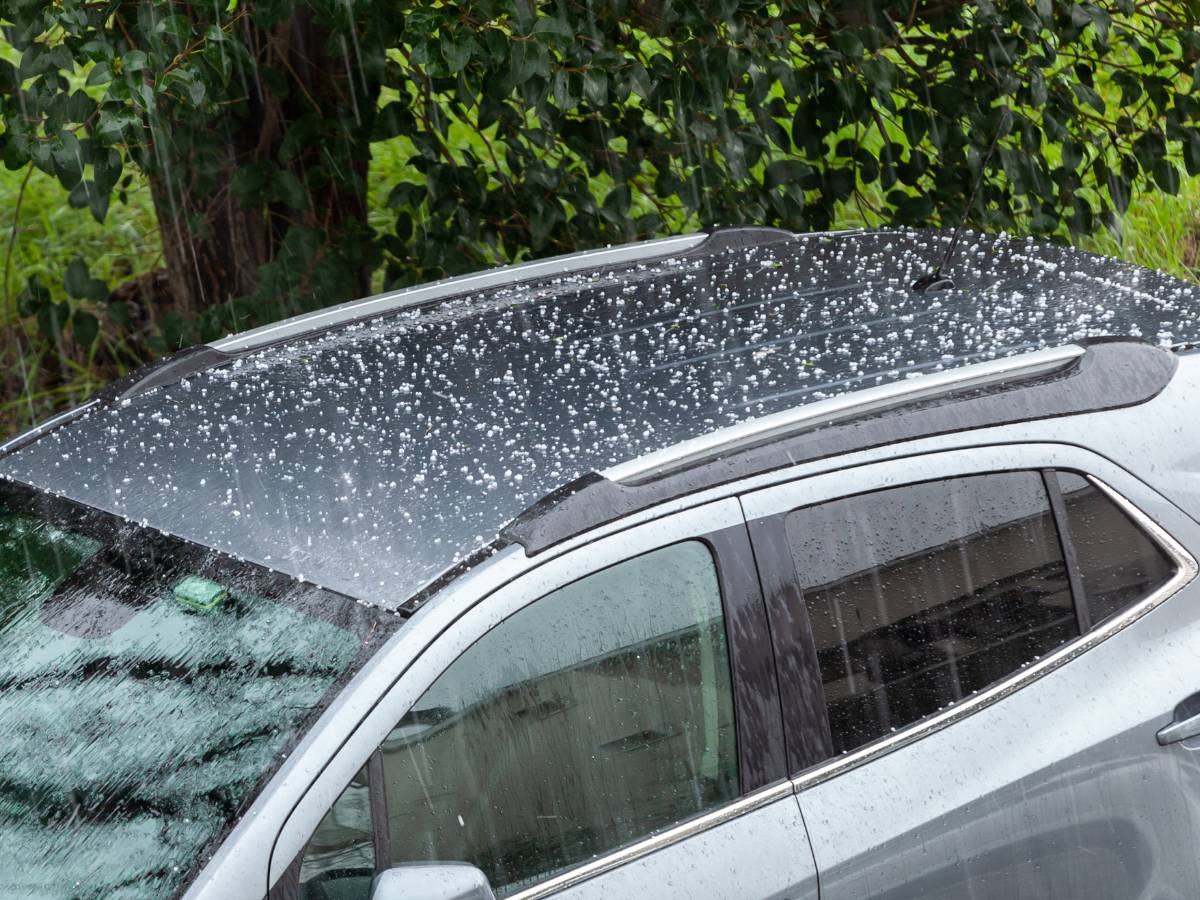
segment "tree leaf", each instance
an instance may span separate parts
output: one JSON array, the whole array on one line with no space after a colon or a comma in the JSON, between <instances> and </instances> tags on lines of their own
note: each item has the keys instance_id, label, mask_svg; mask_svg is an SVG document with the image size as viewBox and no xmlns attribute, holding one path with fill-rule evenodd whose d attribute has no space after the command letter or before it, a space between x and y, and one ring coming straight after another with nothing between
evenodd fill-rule
<instances>
[{"instance_id":1,"label":"tree leaf","mask_svg":"<svg viewBox=\"0 0 1200 900\"><path fill-rule=\"evenodd\" d=\"M1174 163L1165 158L1159 160L1153 167L1153 178L1160 188L1166 193L1170 195L1178 194L1181 182L1179 172Z\"/></svg>"},{"instance_id":2,"label":"tree leaf","mask_svg":"<svg viewBox=\"0 0 1200 900\"><path fill-rule=\"evenodd\" d=\"M64 282L69 296L76 299L102 300L107 296L108 292L104 282L91 277L86 263L81 257L75 256L69 263L64 273Z\"/></svg>"},{"instance_id":3,"label":"tree leaf","mask_svg":"<svg viewBox=\"0 0 1200 900\"><path fill-rule=\"evenodd\" d=\"M144 51L138 50L133 50L121 57L121 66L123 74L129 75L143 70L149 67L148 55Z\"/></svg>"},{"instance_id":4,"label":"tree leaf","mask_svg":"<svg viewBox=\"0 0 1200 900\"><path fill-rule=\"evenodd\" d=\"M583 88L584 94L593 105L602 105L608 100L608 77L606 72L590 67L583 75Z\"/></svg>"},{"instance_id":5,"label":"tree leaf","mask_svg":"<svg viewBox=\"0 0 1200 900\"><path fill-rule=\"evenodd\" d=\"M63 329L70 316L70 305L65 302L44 304L37 310L36 317L40 334L47 340L56 343L61 340Z\"/></svg>"},{"instance_id":6,"label":"tree leaf","mask_svg":"<svg viewBox=\"0 0 1200 900\"><path fill-rule=\"evenodd\" d=\"M603 204L603 208L613 213L615 217L622 219L628 215L631 203L631 192L628 184L621 184L614 187L605 197Z\"/></svg>"},{"instance_id":7,"label":"tree leaf","mask_svg":"<svg viewBox=\"0 0 1200 900\"><path fill-rule=\"evenodd\" d=\"M451 73L456 73L462 70L470 61L474 48L474 39L468 34L456 34L452 32L443 32L439 43L443 60Z\"/></svg>"},{"instance_id":8,"label":"tree leaf","mask_svg":"<svg viewBox=\"0 0 1200 900\"><path fill-rule=\"evenodd\" d=\"M154 29L156 33L169 35L183 42L187 42L192 36L192 29L191 24L187 17L180 14L163 17L157 24Z\"/></svg>"},{"instance_id":9,"label":"tree leaf","mask_svg":"<svg viewBox=\"0 0 1200 900\"><path fill-rule=\"evenodd\" d=\"M131 132L141 128L141 117L136 111L127 108L107 106L101 108L96 134L103 139L110 142L116 142L122 140Z\"/></svg>"},{"instance_id":10,"label":"tree leaf","mask_svg":"<svg viewBox=\"0 0 1200 900\"><path fill-rule=\"evenodd\" d=\"M1106 110L1106 106L1103 100L1097 92L1091 87L1076 81L1071 81L1070 86L1080 101L1092 107L1099 113L1104 114Z\"/></svg>"},{"instance_id":11,"label":"tree leaf","mask_svg":"<svg viewBox=\"0 0 1200 900\"><path fill-rule=\"evenodd\" d=\"M50 292L41 282L37 275L28 277L26 286L17 299L17 307L19 315L26 317L35 315L45 305L52 303L52 297Z\"/></svg>"},{"instance_id":12,"label":"tree leaf","mask_svg":"<svg viewBox=\"0 0 1200 900\"><path fill-rule=\"evenodd\" d=\"M64 130L60 132L51 149L55 173L63 187L69 191L80 181L85 163L83 149L80 142L73 132Z\"/></svg>"},{"instance_id":13,"label":"tree leaf","mask_svg":"<svg viewBox=\"0 0 1200 900\"><path fill-rule=\"evenodd\" d=\"M88 273L88 265L80 257L74 257L67 265L67 269L62 278L66 283L67 293L76 298L82 298L86 284L91 276Z\"/></svg>"},{"instance_id":14,"label":"tree leaf","mask_svg":"<svg viewBox=\"0 0 1200 900\"><path fill-rule=\"evenodd\" d=\"M93 314L80 310L76 310L71 318L72 337L80 347L89 348L94 344L99 334L99 321Z\"/></svg>"},{"instance_id":15,"label":"tree leaf","mask_svg":"<svg viewBox=\"0 0 1200 900\"><path fill-rule=\"evenodd\" d=\"M275 175L272 181L269 197L273 200L283 203L293 209L305 209L308 204L308 192L304 184L296 174L286 169L280 169Z\"/></svg>"},{"instance_id":16,"label":"tree leaf","mask_svg":"<svg viewBox=\"0 0 1200 900\"><path fill-rule=\"evenodd\" d=\"M769 189L773 189L782 185L799 185L805 176L813 171L811 166L798 160L788 159L774 161L766 167L763 180L764 186Z\"/></svg>"},{"instance_id":17,"label":"tree leaf","mask_svg":"<svg viewBox=\"0 0 1200 900\"><path fill-rule=\"evenodd\" d=\"M1182 143L1182 151L1187 173L1191 178L1200 175L1200 130L1193 128L1187 130L1185 138Z\"/></svg>"}]
</instances>

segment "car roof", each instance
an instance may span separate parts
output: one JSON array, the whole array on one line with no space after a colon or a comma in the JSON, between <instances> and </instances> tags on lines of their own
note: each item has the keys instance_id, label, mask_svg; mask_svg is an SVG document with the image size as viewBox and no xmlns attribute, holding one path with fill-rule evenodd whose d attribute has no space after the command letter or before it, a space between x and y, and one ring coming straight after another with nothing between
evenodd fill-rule
<instances>
[{"instance_id":1,"label":"car roof","mask_svg":"<svg viewBox=\"0 0 1200 900\"><path fill-rule=\"evenodd\" d=\"M932 266L949 240L946 233L908 230L796 235L756 229L735 240L693 240L680 252L644 260L632 253L612 264L474 289L362 320L351 307L313 333L291 324L285 339L265 346L239 346L237 358L112 402L102 402L0 459L1 474L386 607L397 607L465 557L491 544L505 524L571 480L727 427L837 394L1095 335L1133 336L1164 345L1200 341L1200 293L1189 284L1152 271L1040 242L967 233L951 268L957 287L935 293L913 292L908 285Z\"/></svg>"}]
</instances>

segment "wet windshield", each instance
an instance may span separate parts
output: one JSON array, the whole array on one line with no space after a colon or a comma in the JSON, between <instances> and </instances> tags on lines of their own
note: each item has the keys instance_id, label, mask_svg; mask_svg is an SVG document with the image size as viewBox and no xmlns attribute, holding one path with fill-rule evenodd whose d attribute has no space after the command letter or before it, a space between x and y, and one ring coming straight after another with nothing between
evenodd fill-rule
<instances>
[{"instance_id":1,"label":"wet windshield","mask_svg":"<svg viewBox=\"0 0 1200 900\"><path fill-rule=\"evenodd\" d=\"M346 598L85 508L12 485L0 485L0 817L0 896L45 897L159 898L179 893L328 699L388 630L390 616Z\"/></svg>"}]
</instances>

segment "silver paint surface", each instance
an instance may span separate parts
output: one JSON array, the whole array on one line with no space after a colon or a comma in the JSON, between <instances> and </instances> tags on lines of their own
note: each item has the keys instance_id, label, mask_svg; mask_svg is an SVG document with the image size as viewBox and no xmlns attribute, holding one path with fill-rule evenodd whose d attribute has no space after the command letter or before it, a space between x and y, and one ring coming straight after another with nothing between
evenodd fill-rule
<instances>
[{"instance_id":1,"label":"silver paint surface","mask_svg":"<svg viewBox=\"0 0 1200 900\"><path fill-rule=\"evenodd\" d=\"M512 609L504 595L520 596L517 606L593 569L668 541L728 524L722 517L683 521L665 533L657 531L682 511L750 490L770 488L778 495L786 482L890 460L903 467L895 479L920 480L946 473L934 458L919 455L955 449L985 468L1050 464L1092 471L1133 499L1195 554L1200 548L1200 533L1173 506L1137 488L1140 477L1200 520L1200 456L1196 448L1195 399L1200 388L1200 354L1181 355L1179 372L1161 395L1143 406L939 436L815 461L713 488L633 516L657 536L615 522L559 545L536 559L526 559L518 547L509 548L440 592L355 679L289 759L188 894L189 900L260 900L267 883L267 852L279 835L276 875L300 847L345 783L426 686L478 635ZM1156 677L1162 696L1135 697L1133 703L1150 722L1128 744L1144 762L1155 763L1153 726L1168 723L1172 705L1200 685L1200 674L1188 654L1187 638L1174 635L1172 628L1194 618L1195 587L1137 623L1139 632L1157 621L1154 631L1129 647L1132 628L1105 641L1106 653L1124 651L1162 662ZM928 740L947 741L962 727L987 736L976 748L993 760L996 748L1044 731L1052 742L1064 737L1061 714L1021 691L985 711L990 717L1016 704L1015 737L973 728L974 715L897 751L905 754L898 778L916 791L894 800L903 807L928 796L927 772L938 769L949 750L932 745L929 761L924 756ZM1102 748L1108 711L1103 692L1123 682L1109 673L1080 694L1057 694ZM907 843L899 834L886 847L893 871L905 867L907 885L918 897L924 847L937 820L933 820ZM1176 789L1200 798L1200 770L1193 750L1155 748L1181 763ZM861 796L868 808L863 821L874 822L893 799ZM638 876L654 884L656 853L637 863ZM1041 680L1043 692L1082 663L1074 662ZM1027 782L1016 787L1010 801L1018 804L1035 789ZM821 786L836 805L841 776ZM571 567L552 578L543 577L555 559ZM1137 767L1121 770L1134 786L1141 780ZM482 626L458 618L468 612L488 619ZM861 768L864 790L869 789L872 764ZM807 856L806 839L796 835L795 852ZM1047 452L1009 446L1014 443L1043 444ZM962 791L964 815L973 809L969 791ZM1171 649L1165 658L1155 649L1163 639ZM695 859L682 851L695 841L680 845L679 860ZM503 592L485 605L479 601L499 589ZM1100 457L1071 445L1091 446ZM752 516L770 511L765 507L748 510Z\"/></svg>"},{"instance_id":2,"label":"silver paint surface","mask_svg":"<svg viewBox=\"0 0 1200 900\"><path fill-rule=\"evenodd\" d=\"M1116 499L1179 560L1179 576L1162 589L1085 636L938 715L797 776L793 781L819 867L822 898L896 900L924 898L1093 897L1111 900L1191 897L1200 873L1192 847L1200 836L1200 756L1185 746L1159 748L1155 736L1177 702L1200 688L1200 670L1194 652L1200 620L1196 565L1188 550L1200 541L1199 526L1107 460L1076 447L1047 443L972 448L877 464L762 490L743 499L749 518L866 489L951 474L1051 466L1092 472L1117 492ZM990 438L1017 437L1019 430L1061 431L1078 439L1090 433L1083 423L1112 415L1104 414L996 429Z\"/></svg>"},{"instance_id":3,"label":"silver paint surface","mask_svg":"<svg viewBox=\"0 0 1200 900\"><path fill-rule=\"evenodd\" d=\"M384 606L396 606L461 558L491 541L502 526L537 499L582 473L615 465L727 426L848 391L1093 335L1134 335L1162 344L1200 339L1200 293L1182 282L1125 264L1015 239L967 235L953 267L958 289L915 295L907 287L939 255L945 237L923 231L797 237L795 241L549 278L393 314L266 349L115 407L94 409L1 461L0 473Z\"/></svg>"}]
</instances>

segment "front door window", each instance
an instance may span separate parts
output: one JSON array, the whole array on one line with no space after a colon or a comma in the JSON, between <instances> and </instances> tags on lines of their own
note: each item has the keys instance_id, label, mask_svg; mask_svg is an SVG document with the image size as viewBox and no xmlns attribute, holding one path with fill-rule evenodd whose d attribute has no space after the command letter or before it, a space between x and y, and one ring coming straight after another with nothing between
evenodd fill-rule
<instances>
[{"instance_id":1,"label":"front door window","mask_svg":"<svg viewBox=\"0 0 1200 900\"><path fill-rule=\"evenodd\" d=\"M557 590L516 613L471 647L441 675L381 745L380 785L352 784L315 834L299 871L302 897L365 897L371 871L406 861L467 861L482 869L499 895L510 893L736 798L738 783L729 656L717 574L711 552L703 542L688 541L632 559ZM368 793L374 797L376 829L363 805ZM371 850L386 846L386 859Z\"/></svg>"}]
</instances>

